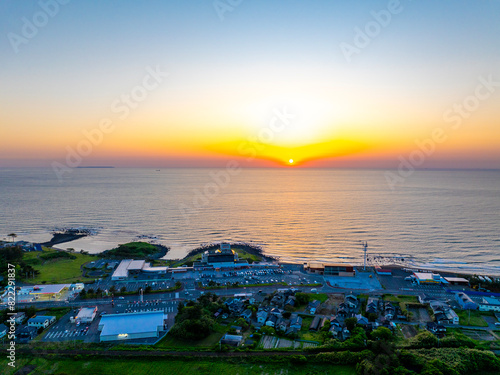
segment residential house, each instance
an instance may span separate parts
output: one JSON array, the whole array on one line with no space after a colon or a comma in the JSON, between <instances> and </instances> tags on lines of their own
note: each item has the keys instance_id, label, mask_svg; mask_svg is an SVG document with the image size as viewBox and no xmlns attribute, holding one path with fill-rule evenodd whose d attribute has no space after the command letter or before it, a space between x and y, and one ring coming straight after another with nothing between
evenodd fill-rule
<instances>
[{"instance_id":1,"label":"residential house","mask_svg":"<svg viewBox=\"0 0 500 375\"><path fill-rule=\"evenodd\" d=\"M310 302L308 306L308 310L310 311L310 314L315 314L320 304L320 301L316 300Z\"/></svg>"},{"instance_id":2,"label":"residential house","mask_svg":"<svg viewBox=\"0 0 500 375\"><path fill-rule=\"evenodd\" d=\"M281 318L279 318L276 323L276 329L282 331L282 332L286 332L287 329L289 324L289 320Z\"/></svg>"},{"instance_id":3,"label":"residential house","mask_svg":"<svg viewBox=\"0 0 500 375\"><path fill-rule=\"evenodd\" d=\"M296 314L292 314L290 322L290 327L299 330L302 328L302 318Z\"/></svg>"},{"instance_id":4,"label":"residential house","mask_svg":"<svg viewBox=\"0 0 500 375\"><path fill-rule=\"evenodd\" d=\"M384 305L384 314L383 314L386 319L390 321L391 320L393 319L396 311L394 306L393 306L391 302L386 302Z\"/></svg>"},{"instance_id":5,"label":"residential house","mask_svg":"<svg viewBox=\"0 0 500 375\"><path fill-rule=\"evenodd\" d=\"M251 319L252 315L252 311L249 309L244 310L241 314L241 318L242 316L245 320L245 321L249 322Z\"/></svg>"},{"instance_id":6,"label":"residential house","mask_svg":"<svg viewBox=\"0 0 500 375\"><path fill-rule=\"evenodd\" d=\"M16 341L20 343L28 343L38 335L38 329L37 327L29 326L26 325L19 329L16 333Z\"/></svg>"},{"instance_id":7,"label":"residential house","mask_svg":"<svg viewBox=\"0 0 500 375\"><path fill-rule=\"evenodd\" d=\"M269 315L269 316L265 324L267 325L265 326L269 326L274 328L276 325L277 320L278 322L278 318L274 315Z\"/></svg>"},{"instance_id":8,"label":"residential house","mask_svg":"<svg viewBox=\"0 0 500 375\"><path fill-rule=\"evenodd\" d=\"M17 313L11 317L15 322L17 324L22 324L26 318L26 316L25 312L19 312Z\"/></svg>"},{"instance_id":9,"label":"residential house","mask_svg":"<svg viewBox=\"0 0 500 375\"><path fill-rule=\"evenodd\" d=\"M281 318L282 316L282 310L281 310L277 308L273 308L270 310L270 314L274 315L278 318Z\"/></svg>"},{"instance_id":10,"label":"residential house","mask_svg":"<svg viewBox=\"0 0 500 375\"><path fill-rule=\"evenodd\" d=\"M319 328L320 323L321 321L321 317L317 316L315 316L310 325L309 330L313 331L317 331Z\"/></svg>"},{"instance_id":11,"label":"residential house","mask_svg":"<svg viewBox=\"0 0 500 375\"><path fill-rule=\"evenodd\" d=\"M352 294L350 294L345 296L344 302L346 305L348 310L354 311L357 309L359 302L357 298L357 297Z\"/></svg>"},{"instance_id":12,"label":"residential house","mask_svg":"<svg viewBox=\"0 0 500 375\"><path fill-rule=\"evenodd\" d=\"M243 339L243 337L238 335L234 335L226 334L221 338L220 343L222 345L228 345L234 347L236 347L240 345Z\"/></svg>"},{"instance_id":13,"label":"residential house","mask_svg":"<svg viewBox=\"0 0 500 375\"><path fill-rule=\"evenodd\" d=\"M242 327L240 326L231 326L230 329L234 330L236 334L241 334L242 330Z\"/></svg>"},{"instance_id":14,"label":"residential house","mask_svg":"<svg viewBox=\"0 0 500 375\"><path fill-rule=\"evenodd\" d=\"M9 329L5 324L1 324L0 322L0 338L2 338L6 336L9 330Z\"/></svg>"},{"instance_id":15,"label":"residential house","mask_svg":"<svg viewBox=\"0 0 500 375\"><path fill-rule=\"evenodd\" d=\"M356 315L355 316L357 320L357 324L358 324L364 327L368 325L369 323L368 319L360 314Z\"/></svg>"},{"instance_id":16,"label":"residential house","mask_svg":"<svg viewBox=\"0 0 500 375\"><path fill-rule=\"evenodd\" d=\"M268 316L268 312L264 310L261 310L256 313L257 318L257 322L261 324L264 324L266 321Z\"/></svg>"},{"instance_id":17,"label":"residential house","mask_svg":"<svg viewBox=\"0 0 500 375\"><path fill-rule=\"evenodd\" d=\"M296 298L295 296L289 296L285 303L285 306L291 306L291 307L295 306Z\"/></svg>"},{"instance_id":18,"label":"residential house","mask_svg":"<svg viewBox=\"0 0 500 375\"><path fill-rule=\"evenodd\" d=\"M367 314L371 313L376 314L378 313L379 298L373 297L369 297L367 302L366 311Z\"/></svg>"}]
</instances>

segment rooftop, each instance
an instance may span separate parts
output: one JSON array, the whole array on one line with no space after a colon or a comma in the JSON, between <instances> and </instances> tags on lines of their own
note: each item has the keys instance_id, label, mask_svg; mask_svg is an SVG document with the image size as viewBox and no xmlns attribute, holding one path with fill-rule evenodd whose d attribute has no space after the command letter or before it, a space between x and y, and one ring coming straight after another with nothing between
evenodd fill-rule
<instances>
[{"instance_id":1,"label":"rooftop","mask_svg":"<svg viewBox=\"0 0 500 375\"><path fill-rule=\"evenodd\" d=\"M132 334L157 331L159 327L163 327L165 317L163 312L140 312L142 313L116 314L111 314L101 317L99 325L103 326L101 334L105 336L109 335L128 334Z\"/></svg>"}]
</instances>

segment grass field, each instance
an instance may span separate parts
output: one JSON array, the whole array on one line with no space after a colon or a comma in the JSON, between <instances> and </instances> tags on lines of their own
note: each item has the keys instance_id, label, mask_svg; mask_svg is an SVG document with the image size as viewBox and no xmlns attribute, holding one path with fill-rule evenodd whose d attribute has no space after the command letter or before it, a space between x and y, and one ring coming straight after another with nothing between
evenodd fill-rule
<instances>
[{"instance_id":1,"label":"grass field","mask_svg":"<svg viewBox=\"0 0 500 375\"><path fill-rule=\"evenodd\" d=\"M476 326L487 327L488 325L486 321L483 318L480 312L478 311L473 311L475 310L470 311L470 320L469 317L469 311L461 310L456 310L456 312L459 317L459 323L460 325L471 326Z\"/></svg>"},{"instance_id":2,"label":"grass field","mask_svg":"<svg viewBox=\"0 0 500 375\"><path fill-rule=\"evenodd\" d=\"M341 366L309 364L304 365L288 364L237 364L227 363L226 358L218 361L195 360L191 361L147 359L120 360L114 359L83 359L79 360L67 359L45 359L41 358L25 359L17 359L17 368L13 369L7 365L7 361L3 355L0 361L0 368L6 370L2 374L11 375L24 366L28 365L35 366L33 374L110 375L120 374L135 375L152 375L156 374L183 375L191 374L202 375L212 374L227 375L257 375L266 374L271 375L276 374L287 375L325 374L348 375L355 375L355 370L353 366Z\"/></svg>"},{"instance_id":3,"label":"grass field","mask_svg":"<svg viewBox=\"0 0 500 375\"><path fill-rule=\"evenodd\" d=\"M384 295L383 298L384 301L397 302L397 303L401 302L408 303L419 303L418 298L417 296L396 295L395 295Z\"/></svg>"},{"instance_id":4,"label":"grass field","mask_svg":"<svg viewBox=\"0 0 500 375\"><path fill-rule=\"evenodd\" d=\"M32 265L34 269L41 273L33 279L28 279L25 281L35 284L40 284L44 281L49 284L66 283L72 283L79 280L83 282L93 280L88 278L83 278L82 273L81 266L86 263L98 259L95 257L90 255L77 253L72 253L77 259L59 258L61 259L44 260L39 258L39 254L48 254L57 252L54 250L44 249L43 253L37 252L33 252L25 253L23 258L26 262L28 264Z\"/></svg>"},{"instance_id":5,"label":"grass field","mask_svg":"<svg viewBox=\"0 0 500 375\"><path fill-rule=\"evenodd\" d=\"M178 349L180 350L188 348L211 348L218 343L226 331L228 327L220 325L215 325L215 332L210 335L204 339L198 341L186 340L182 340L175 337L169 334L156 345L157 347L164 348Z\"/></svg>"}]
</instances>

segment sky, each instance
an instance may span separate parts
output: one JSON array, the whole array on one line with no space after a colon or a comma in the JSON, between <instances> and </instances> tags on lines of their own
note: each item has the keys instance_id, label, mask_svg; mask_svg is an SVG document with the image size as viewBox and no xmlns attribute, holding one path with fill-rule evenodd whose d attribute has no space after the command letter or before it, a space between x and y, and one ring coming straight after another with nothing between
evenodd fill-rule
<instances>
[{"instance_id":1,"label":"sky","mask_svg":"<svg viewBox=\"0 0 500 375\"><path fill-rule=\"evenodd\" d=\"M500 1L449 0L331 1L218 0L126 1L0 1L0 167L69 167L103 165L142 167L222 167L232 163L252 167L327 167L396 168L405 162L419 168L500 168Z\"/></svg>"}]
</instances>

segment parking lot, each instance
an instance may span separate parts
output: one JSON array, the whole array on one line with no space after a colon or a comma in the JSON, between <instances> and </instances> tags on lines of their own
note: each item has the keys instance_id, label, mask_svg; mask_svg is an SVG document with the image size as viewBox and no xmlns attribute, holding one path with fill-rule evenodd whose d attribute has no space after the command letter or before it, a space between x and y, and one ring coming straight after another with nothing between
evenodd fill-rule
<instances>
[{"instance_id":1,"label":"parking lot","mask_svg":"<svg viewBox=\"0 0 500 375\"><path fill-rule=\"evenodd\" d=\"M195 279L196 283L201 283L202 287L215 286L215 285L222 286L226 285L230 286L237 282L239 285L272 284L284 283L290 286L296 286L320 282L322 282L322 278L314 275L308 275L290 270L274 269L262 269L258 270L233 271L215 272L204 272L200 273L198 278Z\"/></svg>"}]
</instances>

